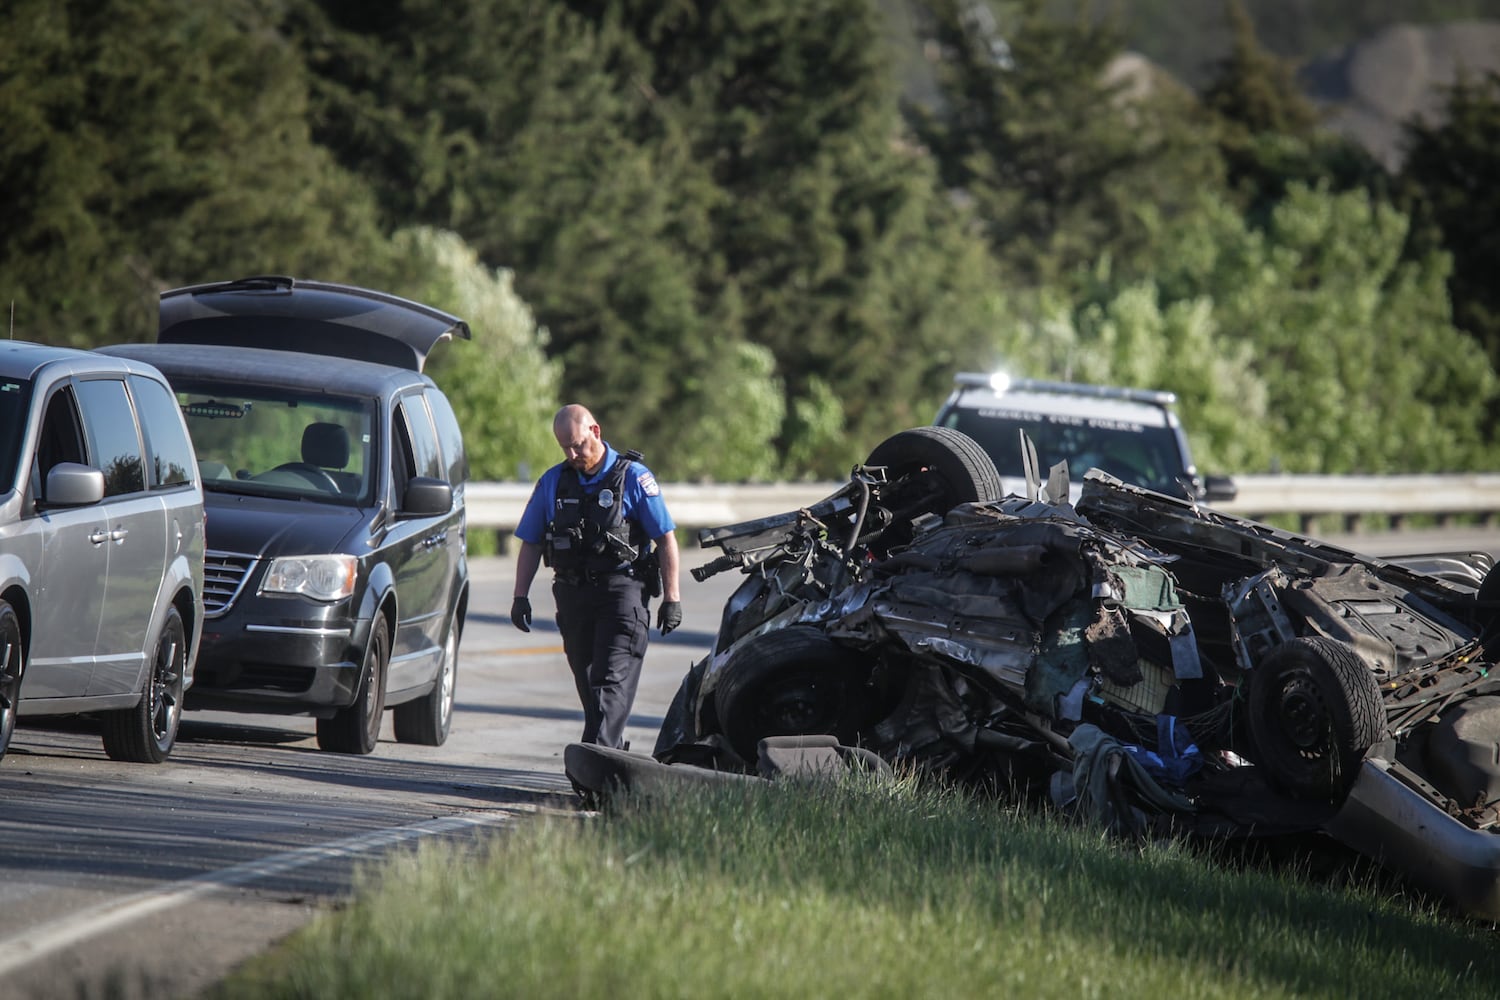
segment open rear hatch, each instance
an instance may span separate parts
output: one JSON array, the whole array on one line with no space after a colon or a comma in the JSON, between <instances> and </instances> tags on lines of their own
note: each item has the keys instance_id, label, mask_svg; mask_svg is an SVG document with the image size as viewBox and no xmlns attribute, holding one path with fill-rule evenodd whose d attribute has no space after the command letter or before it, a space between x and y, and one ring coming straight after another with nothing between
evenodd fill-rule
<instances>
[{"instance_id":1,"label":"open rear hatch","mask_svg":"<svg viewBox=\"0 0 1500 1000\"><path fill-rule=\"evenodd\" d=\"M161 293L157 342L244 347L307 353L375 362L420 372L431 349L446 338L471 339L468 323L447 313L407 299L354 286L301 280L281 275L266 275L185 287Z\"/></svg>"}]
</instances>

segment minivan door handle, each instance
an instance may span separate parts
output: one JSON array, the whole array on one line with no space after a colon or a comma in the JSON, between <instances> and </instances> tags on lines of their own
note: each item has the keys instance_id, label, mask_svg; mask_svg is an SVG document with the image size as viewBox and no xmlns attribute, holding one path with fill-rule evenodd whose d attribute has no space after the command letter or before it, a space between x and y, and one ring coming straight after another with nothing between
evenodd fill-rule
<instances>
[{"instance_id":1,"label":"minivan door handle","mask_svg":"<svg viewBox=\"0 0 1500 1000\"><path fill-rule=\"evenodd\" d=\"M102 530L96 529L89 534L89 541L96 546L101 545L112 537L111 534Z\"/></svg>"},{"instance_id":2,"label":"minivan door handle","mask_svg":"<svg viewBox=\"0 0 1500 1000\"><path fill-rule=\"evenodd\" d=\"M128 534L128 529L122 527L118 527L109 531L109 536L110 540L117 542L123 541Z\"/></svg>"}]
</instances>

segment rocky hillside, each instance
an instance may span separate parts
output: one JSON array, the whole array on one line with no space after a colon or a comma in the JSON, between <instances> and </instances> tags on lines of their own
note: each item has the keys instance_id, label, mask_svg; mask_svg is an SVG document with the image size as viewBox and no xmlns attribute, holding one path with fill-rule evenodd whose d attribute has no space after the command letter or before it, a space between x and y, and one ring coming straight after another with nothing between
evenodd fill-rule
<instances>
[{"instance_id":1,"label":"rocky hillside","mask_svg":"<svg viewBox=\"0 0 1500 1000\"><path fill-rule=\"evenodd\" d=\"M1309 95L1330 111L1329 126L1358 140L1390 169L1398 168L1402 158L1402 123L1417 116L1439 121L1444 100L1441 86L1452 83L1462 72L1475 76L1488 72L1500 72L1500 21L1470 21L1433 25L1395 25L1307 65L1299 76Z\"/></svg>"}]
</instances>

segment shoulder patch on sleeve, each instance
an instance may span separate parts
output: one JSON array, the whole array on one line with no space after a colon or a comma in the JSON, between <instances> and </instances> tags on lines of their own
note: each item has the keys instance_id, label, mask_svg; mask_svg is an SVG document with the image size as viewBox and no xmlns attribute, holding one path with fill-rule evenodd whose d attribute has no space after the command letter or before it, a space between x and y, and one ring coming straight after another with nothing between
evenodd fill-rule
<instances>
[{"instance_id":1,"label":"shoulder patch on sleeve","mask_svg":"<svg viewBox=\"0 0 1500 1000\"><path fill-rule=\"evenodd\" d=\"M644 469L638 474L637 481L644 494L649 497L654 497L660 495L660 489L653 475L650 471Z\"/></svg>"}]
</instances>

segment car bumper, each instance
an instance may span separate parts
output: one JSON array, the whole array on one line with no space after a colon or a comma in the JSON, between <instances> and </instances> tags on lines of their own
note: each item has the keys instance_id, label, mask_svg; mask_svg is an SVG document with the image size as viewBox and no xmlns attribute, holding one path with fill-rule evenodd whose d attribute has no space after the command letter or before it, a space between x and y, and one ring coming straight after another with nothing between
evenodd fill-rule
<instances>
[{"instance_id":1,"label":"car bumper","mask_svg":"<svg viewBox=\"0 0 1500 1000\"><path fill-rule=\"evenodd\" d=\"M1344 806L1323 828L1336 839L1406 876L1413 884L1439 894L1470 915L1490 920L1500 920L1500 834L1472 828L1447 815L1437 804L1397 776L1388 760L1368 757L1363 764Z\"/></svg>"},{"instance_id":2,"label":"car bumper","mask_svg":"<svg viewBox=\"0 0 1500 1000\"><path fill-rule=\"evenodd\" d=\"M197 660L195 681L187 699L186 708L321 715L326 716L353 703L371 626L369 618L352 618L333 609L318 617L278 618L234 612L205 622Z\"/></svg>"}]
</instances>

